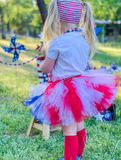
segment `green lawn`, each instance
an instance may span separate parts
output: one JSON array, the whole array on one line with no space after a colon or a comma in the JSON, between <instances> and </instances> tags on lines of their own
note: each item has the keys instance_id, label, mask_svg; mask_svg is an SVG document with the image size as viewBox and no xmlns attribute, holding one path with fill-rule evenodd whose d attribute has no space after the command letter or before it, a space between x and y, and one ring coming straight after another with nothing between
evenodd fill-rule
<instances>
[{"instance_id":1,"label":"green lawn","mask_svg":"<svg viewBox=\"0 0 121 160\"><path fill-rule=\"evenodd\" d=\"M25 107L24 102L26 98L29 93L28 87L30 83L34 84L38 84L38 78L36 64L36 60L26 65L20 66L7 66L0 63L0 160L60 160L58 158L63 156L64 138L61 130L51 133L49 140L43 140L42 137L41 132L37 130L33 131L35 136L27 138L25 136L31 118L31 114L29 112L29 108ZM87 140L83 156L85 160L117 160L121 159L121 87L115 101L117 108L117 121L104 123L97 121L93 118L85 122L85 127L87 131ZM108 43L103 45L99 44L98 47L98 51L102 54L96 54L93 59L93 63L98 69L102 65L110 65L114 61L121 66L121 43L116 44ZM27 52L21 52L19 60L16 62L23 62L30 59L34 56L40 52L34 50L38 43L39 45L40 40L31 38L27 39L26 38L18 37L17 42L24 44L30 50ZM0 47L0 60L8 62L12 62L12 55L8 53L4 53ZM0 40L0 46L2 45L9 46L10 37L6 40Z\"/></svg>"}]
</instances>

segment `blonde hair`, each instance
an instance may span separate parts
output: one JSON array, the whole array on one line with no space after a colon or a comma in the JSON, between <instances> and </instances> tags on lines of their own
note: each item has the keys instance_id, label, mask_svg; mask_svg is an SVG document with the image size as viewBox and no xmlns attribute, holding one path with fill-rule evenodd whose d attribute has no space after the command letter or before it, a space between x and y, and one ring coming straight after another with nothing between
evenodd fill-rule
<instances>
[{"instance_id":1,"label":"blonde hair","mask_svg":"<svg viewBox=\"0 0 121 160\"><path fill-rule=\"evenodd\" d=\"M46 43L46 47L47 49L52 39L59 36L61 34L60 29L60 22L58 17L59 17L58 13L57 0L52 0L49 5L48 15L44 25L43 32L43 36L42 38L45 45Z\"/></svg>"},{"instance_id":2,"label":"blonde hair","mask_svg":"<svg viewBox=\"0 0 121 160\"><path fill-rule=\"evenodd\" d=\"M45 45L46 43L46 48L48 48L50 43L51 42L53 38L57 37L61 34L61 30L59 16L57 2L59 0L52 0L49 5L48 15L44 25L43 32L43 38L42 38ZM87 43L89 44L91 53L91 58L94 55L95 51L95 45L96 37L94 29L93 21L93 17L92 12L90 5L86 2L84 2L84 14L83 12L80 20L80 24L79 25L84 28L84 32ZM74 0L77 1L79 2L79 0Z\"/></svg>"},{"instance_id":3,"label":"blonde hair","mask_svg":"<svg viewBox=\"0 0 121 160\"><path fill-rule=\"evenodd\" d=\"M91 57L95 54L96 50L95 44L96 42L96 37L94 28L93 19L92 11L90 5L86 2L84 2L84 12L82 14L80 22L80 26L84 28L84 32L86 40L90 47L91 55Z\"/></svg>"}]
</instances>

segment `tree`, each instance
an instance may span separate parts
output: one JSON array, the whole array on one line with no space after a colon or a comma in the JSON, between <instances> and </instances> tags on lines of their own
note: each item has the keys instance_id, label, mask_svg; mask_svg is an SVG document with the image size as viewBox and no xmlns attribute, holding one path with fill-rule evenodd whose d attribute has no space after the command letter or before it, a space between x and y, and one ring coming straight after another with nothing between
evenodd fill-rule
<instances>
[{"instance_id":1,"label":"tree","mask_svg":"<svg viewBox=\"0 0 121 160\"><path fill-rule=\"evenodd\" d=\"M1 23L1 29L2 35L2 39L6 39L5 30L4 16L3 11L4 7L2 2L0 2L0 9Z\"/></svg>"},{"instance_id":2,"label":"tree","mask_svg":"<svg viewBox=\"0 0 121 160\"><path fill-rule=\"evenodd\" d=\"M2 39L6 39L5 30L4 15L2 13L1 15L1 22L2 26L1 24L2 28L1 26L2 35Z\"/></svg>"},{"instance_id":3,"label":"tree","mask_svg":"<svg viewBox=\"0 0 121 160\"><path fill-rule=\"evenodd\" d=\"M43 25L45 21L48 13L46 7L44 0L37 0L37 4L39 8L40 13L42 18L43 23Z\"/></svg>"},{"instance_id":4,"label":"tree","mask_svg":"<svg viewBox=\"0 0 121 160\"><path fill-rule=\"evenodd\" d=\"M14 28L15 33L20 34L26 34L26 31L29 31L30 35L35 36L39 34L42 27L43 27L42 20L39 15L40 14L37 5L33 5L33 1L35 0L7 0L3 2L0 2L0 8L2 9L2 13L0 13L0 23L1 21L1 16L3 12L4 18L4 25L9 32L11 28ZM35 1L36 3L36 0ZM3 20L3 17L2 18Z\"/></svg>"},{"instance_id":5,"label":"tree","mask_svg":"<svg viewBox=\"0 0 121 160\"><path fill-rule=\"evenodd\" d=\"M116 43L118 40L118 28L117 21L121 19L121 0L107 0L109 1L103 0L96 0L98 1L93 0L89 1L91 0L86 0L90 3L93 10L93 14L96 19L105 20L110 20L114 29L114 35Z\"/></svg>"}]
</instances>

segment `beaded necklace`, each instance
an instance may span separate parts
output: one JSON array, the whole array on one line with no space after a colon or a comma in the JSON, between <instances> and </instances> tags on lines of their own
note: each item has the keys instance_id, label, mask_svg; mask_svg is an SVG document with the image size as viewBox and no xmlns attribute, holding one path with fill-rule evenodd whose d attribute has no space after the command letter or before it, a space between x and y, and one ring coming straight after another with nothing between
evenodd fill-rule
<instances>
[{"instance_id":1,"label":"beaded necklace","mask_svg":"<svg viewBox=\"0 0 121 160\"><path fill-rule=\"evenodd\" d=\"M72 28L63 33L63 34L71 32L81 32L82 30L76 27L77 28Z\"/></svg>"},{"instance_id":2,"label":"beaded necklace","mask_svg":"<svg viewBox=\"0 0 121 160\"><path fill-rule=\"evenodd\" d=\"M73 32L82 32L82 29L80 29L76 27L77 28L72 28L69 30L68 30L62 34ZM82 33L82 38L83 36L85 40L85 37Z\"/></svg>"}]
</instances>

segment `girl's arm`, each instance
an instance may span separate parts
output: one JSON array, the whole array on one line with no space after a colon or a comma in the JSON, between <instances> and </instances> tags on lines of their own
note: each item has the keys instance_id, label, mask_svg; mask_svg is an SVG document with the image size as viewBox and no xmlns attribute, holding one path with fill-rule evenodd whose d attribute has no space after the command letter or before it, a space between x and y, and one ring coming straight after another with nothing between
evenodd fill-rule
<instances>
[{"instance_id":1,"label":"girl's arm","mask_svg":"<svg viewBox=\"0 0 121 160\"><path fill-rule=\"evenodd\" d=\"M48 57L46 57L44 61L40 63L40 70L44 73L46 74L51 72L55 63L56 60L51 59Z\"/></svg>"}]
</instances>

